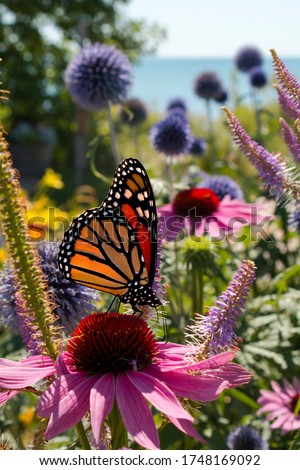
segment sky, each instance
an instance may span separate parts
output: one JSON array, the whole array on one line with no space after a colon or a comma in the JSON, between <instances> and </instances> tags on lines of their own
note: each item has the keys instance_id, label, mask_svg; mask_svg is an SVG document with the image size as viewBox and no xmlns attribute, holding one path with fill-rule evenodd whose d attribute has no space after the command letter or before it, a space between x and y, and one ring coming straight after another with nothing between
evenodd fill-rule
<instances>
[{"instance_id":1,"label":"sky","mask_svg":"<svg viewBox=\"0 0 300 470\"><path fill-rule=\"evenodd\" d=\"M269 49L274 48L280 57L300 57L300 0L160 0L131 0L126 9L126 14L132 18L143 18L149 21L154 21L166 28L167 38L158 47L157 56L162 57L232 57L240 47L248 45L257 46L265 56L269 56Z\"/></svg>"}]
</instances>

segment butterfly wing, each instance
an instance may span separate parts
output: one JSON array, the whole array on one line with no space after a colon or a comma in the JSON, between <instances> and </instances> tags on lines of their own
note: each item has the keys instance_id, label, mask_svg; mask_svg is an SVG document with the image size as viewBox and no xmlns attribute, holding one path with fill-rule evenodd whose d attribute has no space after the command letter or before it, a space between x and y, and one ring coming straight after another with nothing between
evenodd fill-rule
<instances>
[{"instance_id":1,"label":"butterfly wing","mask_svg":"<svg viewBox=\"0 0 300 470\"><path fill-rule=\"evenodd\" d=\"M108 195L99 208L91 209L86 211L73 221L61 244L58 257L59 267L66 277L87 286L119 296L122 301L126 303L157 306L161 303L156 297L151 288L154 279L157 250L157 220L155 203L150 181L142 164L137 159L126 159L118 167Z\"/></svg>"}]
</instances>

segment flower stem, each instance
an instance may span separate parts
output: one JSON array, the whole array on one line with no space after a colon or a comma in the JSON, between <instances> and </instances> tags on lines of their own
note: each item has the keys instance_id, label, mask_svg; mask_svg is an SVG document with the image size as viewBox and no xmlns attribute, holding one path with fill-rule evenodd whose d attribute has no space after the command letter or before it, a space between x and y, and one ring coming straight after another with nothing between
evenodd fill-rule
<instances>
[{"instance_id":1,"label":"flower stem","mask_svg":"<svg viewBox=\"0 0 300 470\"><path fill-rule=\"evenodd\" d=\"M261 115L261 111L257 95L257 92L254 86L253 89L252 88L251 93L253 104L255 115L256 124L257 132L257 139L259 143L263 143L261 142L262 136L262 128Z\"/></svg>"},{"instance_id":2,"label":"flower stem","mask_svg":"<svg viewBox=\"0 0 300 470\"><path fill-rule=\"evenodd\" d=\"M78 436L79 439L83 450L90 450L91 448L83 425L81 420L75 426Z\"/></svg>"},{"instance_id":3,"label":"flower stem","mask_svg":"<svg viewBox=\"0 0 300 470\"><path fill-rule=\"evenodd\" d=\"M107 110L109 125L110 134L112 149L113 154L116 166L118 166L121 161L119 153L114 124L112 116L111 111L110 103L108 101L106 106Z\"/></svg>"},{"instance_id":4,"label":"flower stem","mask_svg":"<svg viewBox=\"0 0 300 470\"><path fill-rule=\"evenodd\" d=\"M172 201L174 197L174 179L173 162L173 157L171 156L167 158L169 159L169 160L168 164L169 180L170 195L168 196L170 197L170 201Z\"/></svg>"},{"instance_id":5,"label":"flower stem","mask_svg":"<svg viewBox=\"0 0 300 470\"><path fill-rule=\"evenodd\" d=\"M108 419L108 423L110 428L111 434L111 450L115 450L119 449L123 447L128 447L128 434L121 417L116 401L113 408L113 409Z\"/></svg>"}]
</instances>

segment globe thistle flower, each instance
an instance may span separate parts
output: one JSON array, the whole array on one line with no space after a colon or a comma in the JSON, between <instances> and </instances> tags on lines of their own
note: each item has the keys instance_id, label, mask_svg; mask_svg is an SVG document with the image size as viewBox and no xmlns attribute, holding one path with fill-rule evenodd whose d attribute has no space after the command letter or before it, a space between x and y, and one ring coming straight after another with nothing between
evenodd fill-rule
<instances>
[{"instance_id":1,"label":"globe thistle flower","mask_svg":"<svg viewBox=\"0 0 300 470\"><path fill-rule=\"evenodd\" d=\"M170 113L174 111L180 111L186 114L187 112L188 111L186 101L181 98L172 98L168 103L166 109L168 113Z\"/></svg>"},{"instance_id":2,"label":"globe thistle flower","mask_svg":"<svg viewBox=\"0 0 300 470\"><path fill-rule=\"evenodd\" d=\"M258 410L258 414L266 413L268 421L274 421L271 425L271 429L281 429L281 434L283 435L289 432L300 429L300 413L299 409L300 393L300 382L298 378L294 377L291 384L285 379L282 387L276 381L271 381L271 384L273 391L267 390L260 390L260 395L258 402L262 407Z\"/></svg>"},{"instance_id":3,"label":"globe thistle flower","mask_svg":"<svg viewBox=\"0 0 300 470\"><path fill-rule=\"evenodd\" d=\"M227 176L221 175L215 175L213 176L208 176L203 179L201 183L197 185L197 187L204 188L208 188L212 190L216 194L220 201L226 196L230 196L231 199L243 199L243 193L239 185L231 178Z\"/></svg>"},{"instance_id":4,"label":"globe thistle flower","mask_svg":"<svg viewBox=\"0 0 300 470\"><path fill-rule=\"evenodd\" d=\"M93 45L83 48L75 57L66 69L65 78L66 85L73 100L78 106L89 111L106 107L109 102L116 104L125 100L132 81L132 74L131 65L127 57L120 51L113 46L97 43Z\"/></svg>"},{"instance_id":5,"label":"globe thistle flower","mask_svg":"<svg viewBox=\"0 0 300 470\"><path fill-rule=\"evenodd\" d=\"M149 138L152 145L158 152L171 157L177 156L188 153L192 142L192 137L189 125L186 120L181 118L176 113L171 113L168 117L155 124L150 130Z\"/></svg>"},{"instance_id":6,"label":"globe thistle flower","mask_svg":"<svg viewBox=\"0 0 300 470\"><path fill-rule=\"evenodd\" d=\"M207 144L205 140L201 138L194 137L190 148L189 151L190 154L197 157L201 156L206 152L207 148Z\"/></svg>"},{"instance_id":7,"label":"globe thistle flower","mask_svg":"<svg viewBox=\"0 0 300 470\"><path fill-rule=\"evenodd\" d=\"M246 259L242 264L227 288L226 291L221 294L216 302L216 305L211 307L205 316L196 313L194 324L188 328L188 334L193 343L204 345L210 357L231 347L236 339L234 331L238 317L242 315L250 289L255 279L255 275L256 265L251 261Z\"/></svg>"},{"instance_id":8,"label":"globe thistle flower","mask_svg":"<svg viewBox=\"0 0 300 470\"><path fill-rule=\"evenodd\" d=\"M249 382L251 375L246 369L232 362L235 356L235 350L216 355L211 359L199 359L192 355L194 347L157 341L152 331L142 318L124 314L112 313L99 313L90 315L82 320L73 333L67 345L67 350L61 353L55 364L46 356L21 360L19 363L9 360L0 359L0 404L4 404L13 396L42 378L56 373L56 377L40 396L37 413L44 418L49 418L45 435L45 439L50 439L60 434L76 424L89 412L92 430L96 444L100 442L100 430L104 421L111 414L114 404L121 414L118 426L123 424L134 440L141 446L147 449L159 449L158 433L149 406L153 406L164 415L182 432L205 443L193 426L194 419L183 407L179 399L186 398L198 402L212 401L218 398L223 390L236 387Z\"/></svg>"},{"instance_id":9,"label":"globe thistle flower","mask_svg":"<svg viewBox=\"0 0 300 470\"><path fill-rule=\"evenodd\" d=\"M267 76L265 72L260 66L256 66L256 67L251 68L249 72L249 79L250 83L253 87L258 88L264 87L267 83Z\"/></svg>"},{"instance_id":10,"label":"globe thistle flower","mask_svg":"<svg viewBox=\"0 0 300 470\"><path fill-rule=\"evenodd\" d=\"M120 111L119 117L121 122L130 126L137 126L143 123L147 119L148 113L147 109L144 103L140 100L135 98L131 98L126 101Z\"/></svg>"},{"instance_id":11,"label":"globe thistle flower","mask_svg":"<svg viewBox=\"0 0 300 470\"><path fill-rule=\"evenodd\" d=\"M228 99L228 92L226 90L222 89L218 95L214 97L214 101L221 104L225 103Z\"/></svg>"},{"instance_id":12,"label":"globe thistle flower","mask_svg":"<svg viewBox=\"0 0 300 470\"><path fill-rule=\"evenodd\" d=\"M251 68L258 66L261 66L263 62L263 58L261 52L255 47L249 47L248 46L241 48L237 53L235 59L235 64L238 70L242 72L249 72Z\"/></svg>"},{"instance_id":13,"label":"globe thistle flower","mask_svg":"<svg viewBox=\"0 0 300 470\"><path fill-rule=\"evenodd\" d=\"M290 227L296 230L299 235L300 235L300 206L296 206L290 215L289 214L288 220Z\"/></svg>"},{"instance_id":14,"label":"globe thistle flower","mask_svg":"<svg viewBox=\"0 0 300 470\"><path fill-rule=\"evenodd\" d=\"M58 245L57 243L42 242L37 244L37 249L39 257L39 262L50 296L51 302L55 307L53 313L58 317L58 321L64 328L69 335L80 320L95 309L94 303L99 297L97 292L72 281L67 280L59 270L57 261ZM3 324L8 327L16 334L23 333L23 317L20 322L24 308L17 295L17 288L11 268L7 265L2 272L0 276L0 302L1 306L0 315Z\"/></svg>"},{"instance_id":15,"label":"globe thistle flower","mask_svg":"<svg viewBox=\"0 0 300 470\"><path fill-rule=\"evenodd\" d=\"M229 449L236 450L267 450L268 446L266 442L262 439L257 431L249 426L237 426L228 436L227 441L227 445Z\"/></svg>"},{"instance_id":16,"label":"globe thistle flower","mask_svg":"<svg viewBox=\"0 0 300 470\"><path fill-rule=\"evenodd\" d=\"M194 91L198 97L205 99L205 100L214 99L221 94L223 90L221 82L217 74L213 72L204 72L197 76L194 82Z\"/></svg>"}]
</instances>

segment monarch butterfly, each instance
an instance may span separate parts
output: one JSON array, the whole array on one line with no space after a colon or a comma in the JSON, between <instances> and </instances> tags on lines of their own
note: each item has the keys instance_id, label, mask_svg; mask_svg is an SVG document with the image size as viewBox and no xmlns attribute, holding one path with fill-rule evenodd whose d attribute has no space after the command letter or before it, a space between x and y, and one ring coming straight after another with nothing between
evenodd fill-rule
<instances>
[{"instance_id":1,"label":"monarch butterfly","mask_svg":"<svg viewBox=\"0 0 300 470\"><path fill-rule=\"evenodd\" d=\"M122 302L131 304L134 311L139 311L138 306L148 305L154 307L162 305L152 288L155 275L157 251L157 212L153 192L149 178L143 166L137 159L129 158L120 163L116 171L112 185L106 198L99 207L87 210L78 217L74 219L70 227L65 233L58 254L58 266L66 278L77 282L86 286L118 296Z\"/></svg>"}]
</instances>

